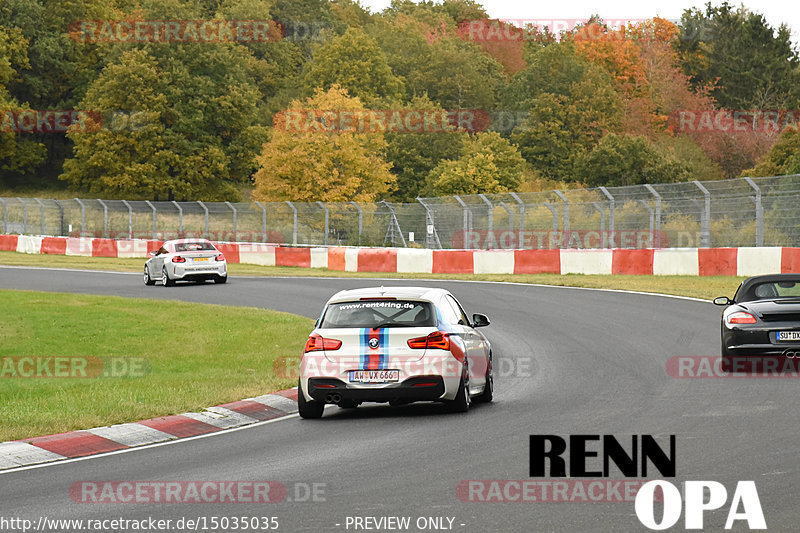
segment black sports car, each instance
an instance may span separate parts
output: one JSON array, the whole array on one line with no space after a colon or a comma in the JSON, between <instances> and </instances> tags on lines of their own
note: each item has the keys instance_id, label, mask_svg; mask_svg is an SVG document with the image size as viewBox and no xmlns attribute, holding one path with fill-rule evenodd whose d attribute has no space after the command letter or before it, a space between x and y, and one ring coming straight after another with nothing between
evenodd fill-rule
<instances>
[{"instance_id":1,"label":"black sports car","mask_svg":"<svg viewBox=\"0 0 800 533\"><path fill-rule=\"evenodd\" d=\"M723 366L729 366L731 359L740 356L776 356L787 355L793 358L800 355L800 274L777 274L750 277L742 282L731 301L728 297L718 297L713 300L714 304L727 306L722 315L721 332L721 351Z\"/></svg>"}]
</instances>

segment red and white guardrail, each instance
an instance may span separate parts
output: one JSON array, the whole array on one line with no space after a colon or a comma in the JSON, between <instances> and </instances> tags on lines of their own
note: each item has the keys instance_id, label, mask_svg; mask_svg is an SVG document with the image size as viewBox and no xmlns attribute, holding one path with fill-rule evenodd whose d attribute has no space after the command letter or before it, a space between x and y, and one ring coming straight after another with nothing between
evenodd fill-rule
<instances>
[{"instance_id":1,"label":"red and white guardrail","mask_svg":"<svg viewBox=\"0 0 800 533\"><path fill-rule=\"evenodd\" d=\"M436 250L409 248L318 247L294 247L275 244L245 243L215 243L230 263L245 263L269 266L289 266L359 272L397 273L506 274L533 274L544 273L567 274L700 275L734 275L743 276L787 272L800 272L800 248L778 247L626 249ZM158 249L163 241L143 240L120 240L93 238L0 235L0 250L24 253L123 258L146 258L150 251Z\"/></svg>"}]
</instances>

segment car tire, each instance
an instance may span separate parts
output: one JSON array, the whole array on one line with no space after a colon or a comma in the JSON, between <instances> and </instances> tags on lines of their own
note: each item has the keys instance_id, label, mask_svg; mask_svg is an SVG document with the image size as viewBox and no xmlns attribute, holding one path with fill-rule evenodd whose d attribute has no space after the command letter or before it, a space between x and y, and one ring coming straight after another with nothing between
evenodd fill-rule
<instances>
[{"instance_id":1,"label":"car tire","mask_svg":"<svg viewBox=\"0 0 800 533\"><path fill-rule=\"evenodd\" d=\"M144 280L144 284L147 286L151 286L155 285L155 280L154 280L150 277L148 268L146 265L144 268L144 274L143 276Z\"/></svg>"},{"instance_id":2,"label":"car tire","mask_svg":"<svg viewBox=\"0 0 800 533\"><path fill-rule=\"evenodd\" d=\"M302 386L298 383L298 411L301 418L308 419L317 419L321 418L325 407L325 403L313 400L307 401L302 390Z\"/></svg>"},{"instance_id":3,"label":"car tire","mask_svg":"<svg viewBox=\"0 0 800 533\"><path fill-rule=\"evenodd\" d=\"M463 375L459 385L459 390L454 400L446 402L447 410L452 413L459 413L468 412L470 405L470 397L468 389L469 385L468 377Z\"/></svg>"},{"instance_id":4,"label":"car tire","mask_svg":"<svg viewBox=\"0 0 800 533\"><path fill-rule=\"evenodd\" d=\"M227 281L227 275L225 276L218 276L214 278L215 283L218 284L225 284Z\"/></svg>"},{"instance_id":5,"label":"car tire","mask_svg":"<svg viewBox=\"0 0 800 533\"><path fill-rule=\"evenodd\" d=\"M731 353L725 345L723 340L721 340L721 370L726 373L731 372L733 367L732 360L734 356Z\"/></svg>"},{"instance_id":6,"label":"car tire","mask_svg":"<svg viewBox=\"0 0 800 533\"><path fill-rule=\"evenodd\" d=\"M491 352L489 355L487 372L485 377L486 381L485 387L481 394L475 397L474 401L477 403L490 403L493 399L493 370L492 357Z\"/></svg>"},{"instance_id":7,"label":"car tire","mask_svg":"<svg viewBox=\"0 0 800 533\"><path fill-rule=\"evenodd\" d=\"M162 286L166 287L170 287L174 285L175 281L170 279L168 275L166 267L162 267Z\"/></svg>"}]
</instances>

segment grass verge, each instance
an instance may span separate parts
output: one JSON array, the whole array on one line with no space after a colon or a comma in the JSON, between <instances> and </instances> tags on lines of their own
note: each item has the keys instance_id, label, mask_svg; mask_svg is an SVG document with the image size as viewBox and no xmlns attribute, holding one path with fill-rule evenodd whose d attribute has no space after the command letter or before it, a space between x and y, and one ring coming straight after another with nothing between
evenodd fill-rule
<instances>
[{"instance_id":1,"label":"grass verge","mask_svg":"<svg viewBox=\"0 0 800 533\"><path fill-rule=\"evenodd\" d=\"M0 321L0 442L138 420L196 410L293 386L294 379L277 377L273 371L273 362L283 356L298 356L313 325L313 320L289 314L260 309L115 297L19 291L0 291L3 308ZM55 357L100 358L143 358L149 367L142 377L19 377L19 369L30 374L32 366L20 366L22 356L37 358Z\"/></svg>"},{"instance_id":2,"label":"grass verge","mask_svg":"<svg viewBox=\"0 0 800 533\"><path fill-rule=\"evenodd\" d=\"M564 286L626 290L661 293L707 299L725 295L731 297L744 277L728 276L680 276L586 275L572 274L502 275L426 274L358 273L335 271L322 268L272 267L244 264L229 264L229 274L235 276L317 276L359 278L428 279L489 281L499 281ZM0 252L0 265L8 265L141 272L145 259L125 259L25 254L13 252Z\"/></svg>"}]
</instances>

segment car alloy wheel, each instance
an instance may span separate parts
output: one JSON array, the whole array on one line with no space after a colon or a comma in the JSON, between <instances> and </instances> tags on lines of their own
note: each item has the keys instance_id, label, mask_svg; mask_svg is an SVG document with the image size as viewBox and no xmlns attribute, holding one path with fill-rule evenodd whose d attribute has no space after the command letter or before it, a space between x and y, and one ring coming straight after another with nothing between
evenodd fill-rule
<instances>
[{"instance_id":1,"label":"car alloy wheel","mask_svg":"<svg viewBox=\"0 0 800 533\"><path fill-rule=\"evenodd\" d=\"M162 286L167 287L174 285L174 281L170 279L167 273L167 270L165 265L162 269L162 276L161 280L162 282Z\"/></svg>"}]
</instances>

